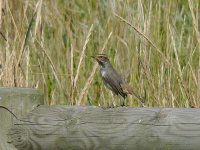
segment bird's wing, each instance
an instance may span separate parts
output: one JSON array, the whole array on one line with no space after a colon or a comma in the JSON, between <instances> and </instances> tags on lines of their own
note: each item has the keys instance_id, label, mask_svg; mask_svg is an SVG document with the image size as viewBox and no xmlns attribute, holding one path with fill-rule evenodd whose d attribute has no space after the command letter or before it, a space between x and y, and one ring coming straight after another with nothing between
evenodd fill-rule
<instances>
[{"instance_id":1,"label":"bird's wing","mask_svg":"<svg viewBox=\"0 0 200 150\"><path fill-rule=\"evenodd\" d=\"M110 75L111 74L104 74L106 75L102 76L103 81L104 79L105 84L108 84L111 89L114 93L118 95L119 94L123 97L125 97L126 94L124 93L121 87L120 83L115 77Z\"/></svg>"}]
</instances>

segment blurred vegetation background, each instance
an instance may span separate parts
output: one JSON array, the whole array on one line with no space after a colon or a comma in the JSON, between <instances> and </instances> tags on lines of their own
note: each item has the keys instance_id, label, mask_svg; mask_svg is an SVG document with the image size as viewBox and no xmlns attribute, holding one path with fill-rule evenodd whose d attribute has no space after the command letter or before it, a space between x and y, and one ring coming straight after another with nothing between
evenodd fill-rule
<instances>
[{"instance_id":1,"label":"blurred vegetation background","mask_svg":"<svg viewBox=\"0 0 200 150\"><path fill-rule=\"evenodd\" d=\"M105 88L98 73L97 64L90 56L102 52L108 55L112 63L134 88L137 93L146 99L145 105L150 106L175 107L200 107L200 59L200 0L194 0L106 0L69 0L0 0L0 86L27 87L31 87L40 89L44 92L46 104L88 105L94 105L101 106L110 105L114 102L119 104L119 98L112 95L110 91ZM129 97L126 104L133 106L139 106L135 98Z\"/></svg>"}]
</instances>

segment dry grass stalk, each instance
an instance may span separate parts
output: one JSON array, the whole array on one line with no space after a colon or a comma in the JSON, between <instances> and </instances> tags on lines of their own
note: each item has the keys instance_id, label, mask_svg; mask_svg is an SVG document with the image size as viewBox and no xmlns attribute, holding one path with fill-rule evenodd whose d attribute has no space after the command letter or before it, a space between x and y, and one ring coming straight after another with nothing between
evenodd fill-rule
<instances>
[{"instance_id":1,"label":"dry grass stalk","mask_svg":"<svg viewBox=\"0 0 200 150\"><path fill-rule=\"evenodd\" d=\"M86 48L86 47L89 41L91 33L92 33L93 27L93 23L90 28L85 42L83 47L81 55L79 61L77 69L75 78L74 79L74 84L73 85L75 89L76 85L79 75L80 71L80 69L85 52Z\"/></svg>"},{"instance_id":2,"label":"dry grass stalk","mask_svg":"<svg viewBox=\"0 0 200 150\"><path fill-rule=\"evenodd\" d=\"M86 95L88 92L88 90L94 78L95 73L98 67L98 66L97 62L94 66L90 75L86 82L86 83L82 91L81 92L80 96L79 96L77 105L81 105L81 103L83 99L84 95ZM102 50L101 48L100 53L103 53L108 42L112 34L112 33L111 31L107 39L104 44Z\"/></svg>"},{"instance_id":3,"label":"dry grass stalk","mask_svg":"<svg viewBox=\"0 0 200 150\"><path fill-rule=\"evenodd\" d=\"M126 78L134 85L135 83L138 92L145 97L148 106L182 107L189 106L199 107L200 90L200 73L199 69L200 63L200 51L198 27L199 11L199 5L198 0L193 1L191 0L177 2L173 1L166 2L164 1L125 1L122 3L118 1L99 2L94 4L87 1L46 1L42 0L34 1L4 1L0 0L0 23L1 29L0 34L0 61L2 68L0 71L0 82L1 86L21 86L38 87L45 93L46 104L51 104L51 99L54 104L74 104L86 105L92 101L92 105L100 105L101 102L105 104L111 103L111 95L101 85L98 81L91 87L91 82L95 80L96 76L90 74L89 70L96 72L92 61L88 61L84 64L85 54L89 55L94 54L97 49L101 49L101 41L105 42L110 32L113 32L113 37L107 44L107 53L116 66L127 74ZM89 31L88 26L90 22L94 23L94 34L87 42L86 37ZM30 32L27 30L33 11L36 15ZM85 45L91 51L86 51ZM131 106L136 105L133 100ZM26 41L29 35L31 40ZM112 16L113 12L118 13ZM20 67L15 65L20 63ZM80 58L75 57L79 54ZM124 19L120 16L126 16ZM84 75L89 73L88 77Z\"/></svg>"},{"instance_id":4,"label":"dry grass stalk","mask_svg":"<svg viewBox=\"0 0 200 150\"><path fill-rule=\"evenodd\" d=\"M40 42L36 40L39 45L40 45L41 49L44 53L47 58L48 62L49 60L50 66L51 68L55 78L58 84L60 89L62 89L62 86L58 77L57 74L56 68L51 58L46 51L44 46L42 46Z\"/></svg>"},{"instance_id":5,"label":"dry grass stalk","mask_svg":"<svg viewBox=\"0 0 200 150\"><path fill-rule=\"evenodd\" d=\"M74 101L74 94L73 89L74 75L73 64L74 66L73 58L74 60L73 56L74 58L73 54L74 52L73 45L71 44L70 59L70 73L71 87L71 92L70 97L71 101L71 105L73 105Z\"/></svg>"},{"instance_id":6,"label":"dry grass stalk","mask_svg":"<svg viewBox=\"0 0 200 150\"><path fill-rule=\"evenodd\" d=\"M198 28L198 18L197 20L194 14L193 1L189 0L188 1L188 2L190 10L192 17L193 24L195 31L196 35L195 33L196 37L196 38L198 42L199 48L200 50L200 34ZM198 12L199 12L198 10L196 15L198 16ZM197 11L198 9L198 4L197 6Z\"/></svg>"},{"instance_id":7,"label":"dry grass stalk","mask_svg":"<svg viewBox=\"0 0 200 150\"><path fill-rule=\"evenodd\" d=\"M161 55L163 59L165 59L166 62L171 66L172 66L170 62L161 51L150 39L151 38L149 38L142 32L129 22L114 12L114 15L119 18L124 22L130 26L138 33L141 35L143 36L141 37L143 37L157 50Z\"/></svg>"},{"instance_id":8,"label":"dry grass stalk","mask_svg":"<svg viewBox=\"0 0 200 150\"><path fill-rule=\"evenodd\" d=\"M83 60L86 48L87 45L89 41L91 33L92 33L93 28L93 24L92 24L89 30L88 34L86 38L86 40L82 49L82 52L79 60L78 67L77 68L75 77L73 83L72 96L74 92L76 87L77 82L80 72L81 65Z\"/></svg>"}]
</instances>

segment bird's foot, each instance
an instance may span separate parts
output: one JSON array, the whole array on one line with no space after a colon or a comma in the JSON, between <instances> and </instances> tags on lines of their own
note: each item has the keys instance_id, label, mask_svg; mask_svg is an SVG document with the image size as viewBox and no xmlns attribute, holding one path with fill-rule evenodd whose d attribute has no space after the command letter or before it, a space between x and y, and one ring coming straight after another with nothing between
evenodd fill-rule
<instances>
[{"instance_id":1,"label":"bird's foot","mask_svg":"<svg viewBox=\"0 0 200 150\"><path fill-rule=\"evenodd\" d=\"M125 104L125 102L124 100L120 106L122 107L126 107L129 106Z\"/></svg>"},{"instance_id":2,"label":"bird's foot","mask_svg":"<svg viewBox=\"0 0 200 150\"><path fill-rule=\"evenodd\" d=\"M121 107L128 107L125 105L118 105L112 106L114 105L110 106L101 106L102 109L108 109Z\"/></svg>"},{"instance_id":3,"label":"bird's foot","mask_svg":"<svg viewBox=\"0 0 200 150\"><path fill-rule=\"evenodd\" d=\"M107 109L113 108L117 107L113 105L109 105L107 106L101 106L102 109Z\"/></svg>"}]
</instances>

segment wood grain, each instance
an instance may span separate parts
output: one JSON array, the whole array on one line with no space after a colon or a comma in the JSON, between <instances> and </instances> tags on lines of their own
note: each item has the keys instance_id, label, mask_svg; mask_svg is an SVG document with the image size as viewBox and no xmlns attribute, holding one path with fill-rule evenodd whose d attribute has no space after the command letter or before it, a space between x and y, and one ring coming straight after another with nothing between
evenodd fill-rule
<instances>
[{"instance_id":1,"label":"wood grain","mask_svg":"<svg viewBox=\"0 0 200 150\"><path fill-rule=\"evenodd\" d=\"M8 133L9 141L19 149L28 150L33 149L35 150L40 149L44 150L71 149L117 149L122 150L135 149L139 150L150 149L159 149L194 150L199 149L200 145L200 109L186 109L182 108L178 109L170 108L143 108L121 107L104 109L99 107L92 107L46 106L40 106L31 112L23 119L31 122L32 123L17 122Z\"/></svg>"},{"instance_id":2,"label":"wood grain","mask_svg":"<svg viewBox=\"0 0 200 150\"><path fill-rule=\"evenodd\" d=\"M37 107L38 104L44 104L44 100L43 95L41 92L36 89L30 88L22 88L4 87L0 87L0 105L6 107L10 110L20 118L25 115L29 112L35 107ZM7 143L7 134L9 127L10 129L12 125L14 120L15 120L11 114L6 110L2 108L0 108L0 150L16 150L16 148L14 146Z\"/></svg>"}]
</instances>

